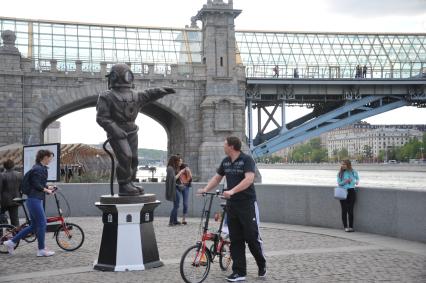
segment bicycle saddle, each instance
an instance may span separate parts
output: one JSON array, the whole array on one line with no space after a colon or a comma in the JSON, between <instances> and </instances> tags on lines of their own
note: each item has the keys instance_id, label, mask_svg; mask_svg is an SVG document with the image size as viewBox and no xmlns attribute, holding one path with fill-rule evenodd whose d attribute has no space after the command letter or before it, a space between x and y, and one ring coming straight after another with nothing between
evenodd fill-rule
<instances>
[{"instance_id":1,"label":"bicycle saddle","mask_svg":"<svg viewBox=\"0 0 426 283\"><path fill-rule=\"evenodd\" d=\"M22 205L27 199L19 198L16 198L12 199L13 201Z\"/></svg>"}]
</instances>

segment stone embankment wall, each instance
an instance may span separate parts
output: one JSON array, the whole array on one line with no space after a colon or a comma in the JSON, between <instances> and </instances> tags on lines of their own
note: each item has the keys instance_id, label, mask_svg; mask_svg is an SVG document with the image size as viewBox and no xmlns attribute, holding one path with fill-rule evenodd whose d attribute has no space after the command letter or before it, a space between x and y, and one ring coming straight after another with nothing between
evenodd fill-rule
<instances>
[{"instance_id":1,"label":"stone embankment wall","mask_svg":"<svg viewBox=\"0 0 426 283\"><path fill-rule=\"evenodd\" d=\"M415 241L426 242L426 191L366 188L361 187L358 194L355 209L355 227L356 231L371 233ZM342 229L339 201L333 199L333 187L314 186L274 185L258 184L256 188L260 212L261 222L270 222L323 227ZM109 194L109 184L59 184L62 193L67 197L71 210L71 216L96 216L101 214L94 204L101 195ZM155 211L156 216L169 216L173 203L164 200L165 190L164 183L143 183L146 193L154 193L162 203ZM195 183L190 192L189 203L189 217L199 217L201 213L204 199L195 195L196 189L204 185L204 183ZM47 207L47 213L53 215L55 210L53 198L48 200ZM220 211L219 204L221 200L217 199L214 203L213 211ZM182 214L182 203L178 212Z\"/></svg>"}]
</instances>

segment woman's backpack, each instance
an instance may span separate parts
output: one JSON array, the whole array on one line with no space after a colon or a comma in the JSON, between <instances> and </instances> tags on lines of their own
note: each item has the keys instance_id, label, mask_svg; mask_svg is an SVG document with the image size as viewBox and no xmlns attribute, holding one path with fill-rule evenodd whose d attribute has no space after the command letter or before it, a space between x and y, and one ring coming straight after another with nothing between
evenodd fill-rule
<instances>
[{"instance_id":1,"label":"woman's backpack","mask_svg":"<svg viewBox=\"0 0 426 283\"><path fill-rule=\"evenodd\" d=\"M32 171L32 169L30 169L30 170L26 172L21 183L21 187L20 190L22 194L24 194L29 195L29 194L31 190L30 183L30 179Z\"/></svg>"}]
</instances>

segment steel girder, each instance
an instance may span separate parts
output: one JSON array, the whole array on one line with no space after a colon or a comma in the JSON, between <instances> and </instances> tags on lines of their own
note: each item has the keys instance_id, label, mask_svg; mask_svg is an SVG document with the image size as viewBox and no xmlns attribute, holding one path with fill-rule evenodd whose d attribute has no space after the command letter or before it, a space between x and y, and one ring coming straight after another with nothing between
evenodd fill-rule
<instances>
[{"instance_id":1,"label":"steel girder","mask_svg":"<svg viewBox=\"0 0 426 283\"><path fill-rule=\"evenodd\" d=\"M280 133L276 136L265 142L257 146L252 147L251 150L253 157L260 157L275 152L279 150L319 135L325 132L348 125L363 119L382 113L404 106L411 104L402 97L390 96L368 96L361 99L348 102L342 106L335 109L314 119L306 122L297 127L291 129Z\"/></svg>"}]
</instances>

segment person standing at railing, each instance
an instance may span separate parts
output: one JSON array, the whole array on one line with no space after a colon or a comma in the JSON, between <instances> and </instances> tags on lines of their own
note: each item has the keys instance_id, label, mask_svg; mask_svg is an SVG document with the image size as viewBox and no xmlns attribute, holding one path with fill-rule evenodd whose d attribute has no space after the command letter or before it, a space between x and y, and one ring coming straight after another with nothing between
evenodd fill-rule
<instances>
[{"instance_id":1,"label":"person standing at railing","mask_svg":"<svg viewBox=\"0 0 426 283\"><path fill-rule=\"evenodd\" d=\"M359 185L359 177L358 172L353 169L350 160L343 160L339 171L337 177L337 184L347 190L347 198L343 200L340 200L342 217L342 220L345 232L354 232L353 226L354 218L354 206L356 198L355 186ZM347 223L349 219L349 224Z\"/></svg>"},{"instance_id":2,"label":"person standing at railing","mask_svg":"<svg viewBox=\"0 0 426 283\"><path fill-rule=\"evenodd\" d=\"M227 156L222 161L215 176L211 179L205 187L196 191L200 194L207 192L215 188L220 182L225 175L228 187L224 189L223 195L227 200L227 216L230 240L231 242L231 256L233 261L232 270L232 274L225 279L231 282L246 280L247 269L245 251L245 243L247 243L252 254L258 266L258 277L266 277L266 259L263 252L263 242L260 236L259 229L259 212L257 204L254 184L255 172L255 163L252 157L240 151L242 144L238 137L230 136L225 139L224 146L224 151Z\"/></svg>"},{"instance_id":3,"label":"person standing at railing","mask_svg":"<svg viewBox=\"0 0 426 283\"><path fill-rule=\"evenodd\" d=\"M32 168L29 174L30 174L27 185L25 181L25 176L23 179L23 186L29 186L28 190L23 187L23 191L30 191L27 195L26 205L28 209L30 217L30 222L29 226L22 230L10 240L4 242L3 244L7 247L9 254L13 254L17 242L22 239L30 233L35 233L38 241L38 246L37 257L43 257L52 256L55 252L45 249L46 217L43 205L46 193L51 195L54 191L54 187L46 184L48 175L47 166L53 158L54 154L48 150L39 150L36 155L36 163Z\"/></svg>"},{"instance_id":4,"label":"person standing at railing","mask_svg":"<svg viewBox=\"0 0 426 283\"><path fill-rule=\"evenodd\" d=\"M187 224L186 220L186 216L188 212L188 206L189 190L191 186L192 180L192 174L190 169L188 165L184 163L182 158L180 158L179 161L179 168L180 170L184 170L177 181L176 181L179 187L180 185L183 203L183 212L181 224L185 225Z\"/></svg>"},{"instance_id":5,"label":"person standing at railing","mask_svg":"<svg viewBox=\"0 0 426 283\"><path fill-rule=\"evenodd\" d=\"M356 67L356 73L355 78L361 78L362 74L362 69L360 65L358 64Z\"/></svg>"},{"instance_id":6,"label":"person standing at railing","mask_svg":"<svg viewBox=\"0 0 426 283\"><path fill-rule=\"evenodd\" d=\"M365 78L366 78L367 72L367 67L365 64L362 69L362 77Z\"/></svg>"},{"instance_id":7,"label":"person standing at railing","mask_svg":"<svg viewBox=\"0 0 426 283\"><path fill-rule=\"evenodd\" d=\"M298 69L296 68L294 68L294 78L299 78L299 76Z\"/></svg>"},{"instance_id":8,"label":"person standing at railing","mask_svg":"<svg viewBox=\"0 0 426 283\"><path fill-rule=\"evenodd\" d=\"M172 155L169 159L167 166L166 172L166 180L165 184L166 188L165 196L166 200L173 202L173 207L171 213L170 212L169 226L173 226L182 224L177 219L180 200L181 195L182 197L182 192L181 188L177 182L182 174L187 170L179 168L180 164L180 159L177 155Z\"/></svg>"}]
</instances>

